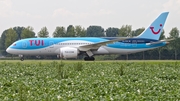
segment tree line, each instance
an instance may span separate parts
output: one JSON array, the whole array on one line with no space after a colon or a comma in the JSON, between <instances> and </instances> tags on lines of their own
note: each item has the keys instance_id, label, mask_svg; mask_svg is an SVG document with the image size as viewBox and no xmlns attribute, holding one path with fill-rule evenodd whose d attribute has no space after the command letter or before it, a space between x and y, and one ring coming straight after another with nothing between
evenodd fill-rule
<instances>
[{"instance_id":1,"label":"tree line","mask_svg":"<svg viewBox=\"0 0 180 101\"><path fill-rule=\"evenodd\" d=\"M70 25L66 28L62 26L57 26L52 34L53 37L130 37L137 36L142 33L145 29L146 28L139 28L135 30L132 30L132 26L130 25L124 25L120 28L108 27L110 28L105 29L100 26L90 26L86 29L80 26L76 26ZM180 51L180 42L179 31L177 27L175 27L167 34L169 34L168 37L165 37L165 32L163 29L161 36L160 35L160 40L164 39L173 38L174 38L174 40L170 42L167 46L143 52L135 53L136 54L122 55L115 54L117 55L112 55L98 56L97 58L104 60L105 59L139 59L137 60L146 59L180 59L179 55ZM30 26L26 27L21 27L17 26L17 27L10 28L3 31L0 38L0 54L4 56L9 56L11 55L6 52L6 48L14 42L21 39L28 38L45 37L45 38L50 36L48 31L47 27L42 27L40 31L36 34L33 30L33 27Z\"/></svg>"}]
</instances>

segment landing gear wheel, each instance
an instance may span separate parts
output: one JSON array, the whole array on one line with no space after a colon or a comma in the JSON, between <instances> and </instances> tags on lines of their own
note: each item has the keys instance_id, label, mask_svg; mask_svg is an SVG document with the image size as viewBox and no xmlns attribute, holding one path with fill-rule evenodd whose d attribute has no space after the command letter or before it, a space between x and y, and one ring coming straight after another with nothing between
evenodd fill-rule
<instances>
[{"instance_id":1,"label":"landing gear wheel","mask_svg":"<svg viewBox=\"0 0 180 101\"><path fill-rule=\"evenodd\" d=\"M84 57L84 60L87 61L88 59L88 57Z\"/></svg>"},{"instance_id":2,"label":"landing gear wheel","mask_svg":"<svg viewBox=\"0 0 180 101\"><path fill-rule=\"evenodd\" d=\"M24 57L20 57L22 58L19 60L24 61Z\"/></svg>"},{"instance_id":3,"label":"landing gear wheel","mask_svg":"<svg viewBox=\"0 0 180 101\"><path fill-rule=\"evenodd\" d=\"M93 57L85 57L84 60L87 61L94 61L96 59Z\"/></svg>"},{"instance_id":4,"label":"landing gear wheel","mask_svg":"<svg viewBox=\"0 0 180 101\"><path fill-rule=\"evenodd\" d=\"M96 59L94 57L90 57L90 61L94 61Z\"/></svg>"}]
</instances>

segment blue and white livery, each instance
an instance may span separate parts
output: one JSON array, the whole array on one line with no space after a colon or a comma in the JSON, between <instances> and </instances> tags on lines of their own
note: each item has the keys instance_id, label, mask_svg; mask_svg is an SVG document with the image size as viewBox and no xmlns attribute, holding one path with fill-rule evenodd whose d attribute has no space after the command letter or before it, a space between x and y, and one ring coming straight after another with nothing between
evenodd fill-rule
<instances>
[{"instance_id":1,"label":"blue and white livery","mask_svg":"<svg viewBox=\"0 0 180 101\"><path fill-rule=\"evenodd\" d=\"M87 56L83 59L86 60L95 60L94 55L113 54L129 54L144 51L153 49L164 46L168 43L168 40L159 40L162 31L167 17L168 16L168 12L163 12L165 13L160 14L158 18L146 29L139 36L131 38L129 37L76 37L56 38L31 38L19 40L15 42L11 45L8 47L6 51L11 54L15 54L20 56L22 61L23 59L24 61L24 56L27 55L33 55L37 56L42 55L56 55L60 58L65 58L63 59L72 58L77 58L79 54L84 54Z\"/></svg>"}]
</instances>

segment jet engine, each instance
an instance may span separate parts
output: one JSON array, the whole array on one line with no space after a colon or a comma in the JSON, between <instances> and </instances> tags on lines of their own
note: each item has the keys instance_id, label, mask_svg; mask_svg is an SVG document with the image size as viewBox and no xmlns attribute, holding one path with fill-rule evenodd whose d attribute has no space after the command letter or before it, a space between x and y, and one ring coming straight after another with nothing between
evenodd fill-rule
<instances>
[{"instance_id":1,"label":"jet engine","mask_svg":"<svg viewBox=\"0 0 180 101\"><path fill-rule=\"evenodd\" d=\"M77 48L69 47L63 47L65 48L60 48L60 58L65 58L63 59L72 58L77 58L78 54L79 54L79 50Z\"/></svg>"}]
</instances>

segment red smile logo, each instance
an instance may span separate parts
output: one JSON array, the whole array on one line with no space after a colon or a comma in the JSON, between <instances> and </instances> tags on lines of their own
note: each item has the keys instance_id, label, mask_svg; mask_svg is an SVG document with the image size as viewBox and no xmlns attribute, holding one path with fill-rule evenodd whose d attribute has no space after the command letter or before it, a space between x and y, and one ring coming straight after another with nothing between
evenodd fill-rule
<instances>
[{"instance_id":1,"label":"red smile logo","mask_svg":"<svg viewBox=\"0 0 180 101\"><path fill-rule=\"evenodd\" d=\"M151 30L153 34L157 34L162 30L160 29L156 32L155 30L154 32L154 27L150 27ZM160 27L162 27L162 24L160 24Z\"/></svg>"}]
</instances>

